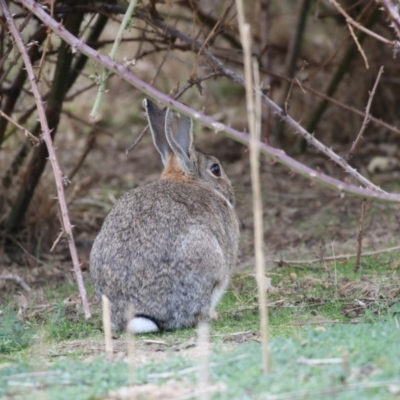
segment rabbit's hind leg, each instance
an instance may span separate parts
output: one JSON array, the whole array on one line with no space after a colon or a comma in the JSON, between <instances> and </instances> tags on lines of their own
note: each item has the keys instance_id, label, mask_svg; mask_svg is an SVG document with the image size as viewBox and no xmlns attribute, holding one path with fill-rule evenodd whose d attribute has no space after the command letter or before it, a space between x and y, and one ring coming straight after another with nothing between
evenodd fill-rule
<instances>
[{"instance_id":1,"label":"rabbit's hind leg","mask_svg":"<svg viewBox=\"0 0 400 400\"><path fill-rule=\"evenodd\" d=\"M215 310L216 307L225 292L228 285L229 281L227 278L225 282L220 282L214 286L214 287L211 294L211 299L209 311L209 315L210 319L217 319L217 314Z\"/></svg>"}]
</instances>

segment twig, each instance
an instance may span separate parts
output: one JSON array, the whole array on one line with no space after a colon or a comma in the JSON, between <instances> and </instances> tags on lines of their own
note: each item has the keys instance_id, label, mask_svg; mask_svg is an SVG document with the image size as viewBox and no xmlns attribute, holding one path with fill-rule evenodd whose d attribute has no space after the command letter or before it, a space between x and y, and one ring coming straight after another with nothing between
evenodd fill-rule
<instances>
[{"instance_id":1,"label":"twig","mask_svg":"<svg viewBox=\"0 0 400 400\"><path fill-rule=\"evenodd\" d=\"M365 112L343 103L313 88L302 83L301 84L297 77L292 79L277 73L265 68L260 68L260 72L268 75L272 77L289 83L293 82L300 86L302 90L310 93L316 96L341 108L364 118L365 116ZM381 120L370 115L369 118L376 126L381 126L390 131L400 136L400 130L397 128ZM238 64L238 60L228 57L224 57L228 61Z\"/></svg>"},{"instance_id":2,"label":"twig","mask_svg":"<svg viewBox=\"0 0 400 400\"><path fill-rule=\"evenodd\" d=\"M382 66L381 66L376 79L372 90L369 94L369 97L367 105L363 122L360 130L348 154L348 159L350 159L353 155L359 143L363 137L363 134L369 122L369 116L373 98L375 94L378 84L382 75L384 71L384 67Z\"/></svg>"},{"instance_id":3,"label":"twig","mask_svg":"<svg viewBox=\"0 0 400 400\"><path fill-rule=\"evenodd\" d=\"M261 103L259 95L256 99L253 94L258 92L253 92L253 77L257 88L259 84L258 67L256 60L254 68L252 67L250 26L245 20L243 0L236 0L237 14L244 58L246 89L247 112L250 135L250 158L253 201L254 235L257 283L258 289L258 297L260 321L260 327L262 342L262 362L263 372L267 374L269 369L268 318L265 281L263 241L263 219L259 163L259 148L258 144L260 139L261 121Z\"/></svg>"},{"instance_id":4,"label":"twig","mask_svg":"<svg viewBox=\"0 0 400 400\"><path fill-rule=\"evenodd\" d=\"M91 122L89 122L67 110L63 109L62 113L86 126L90 127L95 130L97 130L105 134L110 137L114 137L114 133L98 124Z\"/></svg>"},{"instance_id":5,"label":"twig","mask_svg":"<svg viewBox=\"0 0 400 400\"><path fill-rule=\"evenodd\" d=\"M363 50L360 43L359 42L350 23L347 23L348 28L353 39L362 57L363 57L366 68L367 69L369 69L369 66L367 58L364 51Z\"/></svg>"},{"instance_id":6,"label":"twig","mask_svg":"<svg viewBox=\"0 0 400 400\"><path fill-rule=\"evenodd\" d=\"M367 204L367 200L363 198L362 202L360 219L359 220L359 225L357 237L357 248L356 259L354 268L354 272L357 272L359 268L360 264L360 260L362 248L363 232L364 219L365 219Z\"/></svg>"},{"instance_id":7,"label":"twig","mask_svg":"<svg viewBox=\"0 0 400 400\"><path fill-rule=\"evenodd\" d=\"M286 75L291 78L295 75L296 64L297 58L300 52L302 43L303 36L305 29L308 15L308 11L311 1L309 0L301 0L299 8L299 14L296 26L293 31L285 61Z\"/></svg>"},{"instance_id":8,"label":"twig","mask_svg":"<svg viewBox=\"0 0 400 400\"><path fill-rule=\"evenodd\" d=\"M196 76L196 75L195 71L198 63L198 61L204 49L208 44L209 42L213 37L220 25L224 23L232 7L233 3L226 7L221 16L215 24L203 42L201 46L197 51L193 65L191 73L191 76Z\"/></svg>"},{"instance_id":9,"label":"twig","mask_svg":"<svg viewBox=\"0 0 400 400\"><path fill-rule=\"evenodd\" d=\"M193 77L189 78L187 85L175 93L174 92L173 98L176 99L180 98L188 89L195 85L199 88L201 94L201 90L200 86L201 82L202 82L209 79L214 78L221 76L221 74L217 72L212 72L212 73L205 75L201 77L197 77L193 78Z\"/></svg>"},{"instance_id":10,"label":"twig","mask_svg":"<svg viewBox=\"0 0 400 400\"><path fill-rule=\"evenodd\" d=\"M55 150L53 145L49 128L40 92L36 82L34 71L30 60L21 37L16 27L5 0L0 0L0 3L9 28L21 53L25 66L25 68L31 82L32 91L36 102L40 122L48 152L50 161L53 169L58 194L58 198L61 211L61 215L63 223L63 229L65 230L74 268L74 269L86 319L91 317L91 315L87 298L78 256L72 231L72 227L69 218L64 192L62 173L56 157ZM38 6L35 2L37 8Z\"/></svg>"},{"instance_id":11,"label":"twig","mask_svg":"<svg viewBox=\"0 0 400 400\"><path fill-rule=\"evenodd\" d=\"M39 82L41 78L41 74L44 62L47 55L48 50L50 45L51 34L50 30L47 34L47 36L43 49L42 54L38 67L36 78L38 82Z\"/></svg>"},{"instance_id":12,"label":"twig","mask_svg":"<svg viewBox=\"0 0 400 400\"><path fill-rule=\"evenodd\" d=\"M71 172L66 175L71 182L74 177L81 167L93 146L97 137L93 133L89 137L84 150L79 159L77 163L71 171ZM36 215L29 219L29 224L34 224L43 217L47 215L48 216L52 207L57 203L57 199L52 198L48 203L46 207L44 207L40 213ZM50 250L51 253L57 244L59 239L64 236L63 230L57 238L58 240L55 241ZM76 186L75 186L73 194L68 198L67 204L70 205L72 202L71 197L74 194Z\"/></svg>"},{"instance_id":13,"label":"twig","mask_svg":"<svg viewBox=\"0 0 400 400\"><path fill-rule=\"evenodd\" d=\"M149 126L150 125L146 125L146 126L140 133L135 140L133 144L130 145L125 151L126 154L130 154L128 153L133 150L141 140L148 130Z\"/></svg>"},{"instance_id":14,"label":"twig","mask_svg":"<svg viewBox=\"0 0 400 400\"><path fill-rule=\"evenodd\" d=\"M348 23L372 37L386 44L391 47L397 46L395 41L391 41L387 39L364 27L364 26L357 22L349 15L346 12L336 0L329 0L345 18L347 23Z\"/></svg>"},{"instance_id":15,"label":"twig","mask_svg":"<svg viewBox=\"0 0 400 400\"><path fill-rule=\"evenodd\" d=\"M0 279L6 280L10 280L14 281L20 285L23 289L29 293L30 291L31 293L31 288L25 282L22 278L17 275L13 274L1 274L0 277Z\"/></svg>"},{"instance_id":16,"label":"twig","mask_svg":"<svg viewBox=\"0 0 400 400\"><path fill-rule=\"evenodd\" d=\"M57 236L52 246L51 245L50 253L52 253L59 242L64 235L64 231L62 229ZM53 202L51 202L50 207L48 207L47 206L46 211L48 211L47 208L49 208L53 205L55 201Z\"/></svg>"},{"instance_id":17,"label":"twig","mask_svg":"<svg viewBox=\"0 0 400 400\"><path fill-rule=\"evenodd\" d=\"M167 50L166 48L165 54L160 63L155 73L153 79L152 77L151 84L153 84L154 86L155 81L159 75L165 63L165 62L170 55L171 48L171 44L169 44Z\"/></svg>"},{"instance_id":18,"label":"twig","mask_svg":"<svg viewBox=\"0 0 400 400\"><path fill-rule=\"evenodd\" d=\"M306 259L302 260L284 260L280 259L278 260L274 260L274 263L280 264L295 265L299 265L303 264L307 265L320 263L320 257L315 259L307 260ZM400 246L396 246L392 247L378 250L361 253L359 257L367 257L396 251L400 251ZM325 257L325 261L348 260L357 257L357 254L343 254L341 255L331 256ZM249 260L248 263L251 263L255 261Z\"/></svg>"},{"instance_id":19,"label":"twig","mask_svg":"<svg viewBox=\"0 0 400 400\"><path fill-rule=\"evenodd\" d=\"M32 143L36 144L40 143L40 140L29 131L14 120L6 114L0 109L0 115L1 115L16 127L24 132L25 135L30 139Z\"/></svg>"},{"instance_id":20,"label":"twig","mask_svg":"<svg viewBox=\"0 0 400 400\"><path fill-rule=\"evenodd\" d=\"M118 31L116 38L114 42L111 50L110 55L111 60L115 60L116 53L124 32L128 24L131 19L137 0L130 0L128 8L124 16ZM103 68L99 88L90 116L93 119L97 118L98 114L98 110L100 106L104 92L106 91L106 81L110 72L107 68Z\"/></svg>"},{"instance_id":21,"label":"twig","mask_svg":"<svg viewBox=\"0 0 400 400\"><path fill-rule=\"evenodd\" d=\"M338 89L342 82L344 77L349 71L354 58L358 55L357 45L352 41L348 46L330 80L326 89L326 95L333 96ZM358 14L358 19L363 22L366 27L372 28L379 18L381 13L378 6L373 5L373 2L368 2L362 11ZM326 110L329 102L325 99L317 105L310 118L308 125L308 131L313 132L316 128ZM366 39L367 35L363 32L359 32L357 35L359 43L361 43ZM337 51L346 42L348 38L346 38L338 48ZM371 12L367 12L369 8L373 8Z\"/></svg>"},{"instance_id":22,"label":"twig","mask_svg":"<svg viewBox=\"0 0 400 400\"><path fill-rule=\"evenodd\" d=\"M50 45L51 33L50 29L49 31L48 29L47 36L43 49L42 56L39 63L37 74L37 81L39 82L41 78L41 73L44 62ZM50 14L54 19L54 0L51 0L51 5Z\"/></svg>"},{"instance_id":23,"label":"twig","mask_svg":"<svg viewBox=\"0 0 400 400\"><path fill-rule=\"evenodd\" d=\"M295 79L292 79L291 82L287 82L287 86L288 86L287 90L287 94L285 99L283 108L286 116L289 112L289 108L290 100L294 84L297 83L297 84L303 92L304 94L304 90L296 75ZM302 66L299 72L301 72L307 65L308 64L304 61Z\"/></svg>"},{"instance_id":24,"label":"twig","mask_svg":"<svg viewBox=\"0 0 400 400\"><path fill-rule=\"evenodd\" d=\"M286 155L284 151L275 148L265 143L259 143L261 151L287 167L312 180L343 193L345 192L363 198L369 198L389 202L400 202L400 195L387 193L382 190L357 172L354 168L350 167L346 161L318 141L294 120L289 116L283 116L283 110L262 93L261 98L267 105L296 131L300 133L313 145L343 168L347 173L363 184L366 188L361 187L344 182L308 167ZM200 121L204 124L209 126L216 132L224 131L226 135L240 142L249 143L248 135L216 121L206 115L200 113L160 92L134 75L124 66L113 61L108 57L99 53L88 46L69 32L61 25L55 21L33 0L20 0L23 5L36 15L44 24L48 26L75 49L80 51L115 72L122 78L150 97L162 102L177 111ZM203 50L206 55L222 74L229 77L242 86L245 85L245 80L228 69L207 50ZM178 35L182 35L179 31L172 29ZM154 24L163 22L156 20ZM167 29L163 23L162 26Z\"/></svg>"},{"instance_id":25,"label":"twig","mask_svg":"<svg viewBox=\"0 0 400 400\"><path fill-rule=\"evenodd\" d=\"M27 257L32 260L38 265L44 266L45 264L46 263L28 252L28 250L24 248L24 246L14 237L16 236L6 235L7 239L14 243L17 247L18 246Z\"/></svg>"}]
</instances>

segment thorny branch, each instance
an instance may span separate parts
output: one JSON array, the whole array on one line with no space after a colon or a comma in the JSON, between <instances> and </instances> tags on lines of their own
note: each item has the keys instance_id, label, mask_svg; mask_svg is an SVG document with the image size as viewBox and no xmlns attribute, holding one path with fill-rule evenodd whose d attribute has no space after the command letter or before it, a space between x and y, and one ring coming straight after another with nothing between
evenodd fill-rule
<instances>
[{"instance_id":1,"label":"thorny branch","mask_svg":"<svg viewBox=\"0 0 400 400\"><path fill-rule=\"evenodd\" d=\"M43 133L44 140L48 149L49 157L53 170L56 184L63 226L67 239L73 263L76 278L86 318L90 318L91 315L87 298L81 270L72 230L72 227L69 219L68 210L65 197L62 173L56 156L49 129L41 95L37 83L32 64L26 50L20 34L15 24L11 13L5 0L0 0L0 4L2 8L10 31L18 47L24 62L26 71L29 77L38 112L40 122Z\"/></svg>"},{"instance_id":2,"label":"thorny branch","mask_svg":"<svg viewBox=\"0 0 400 400\"><path fill-rule=\"evenodd\" d=\"M307 178L339 191L341 193L346 192L360 197L392 202L400 202L400 195L387 193L374 185L353 168L342 158L318 141L292 118L284 115L282 109L266 96L261 94L262 100L277 114L286 122L305 137L308 142L326 154L346 171L350 175L367 187L365 189L339 180L311 168L286 155L284 151L275 148L265 143L259 143L261 151L282 164L294 170ZM164 103L175 110L200 121L204 124L209 126L216 132L224 132L232 138L243 143L249 144L248 135L216 121L204 114L196 111L172 99L140 79L130 71L128 67L117 63L106 56L101 54L88 46L69 32L49 15L33 0L21 0L22 4L31 11L47 26L76 50L85 54L116 73L122 78L150 97ZM228 69L205 48L203 53L217 70L241 85L245 85L244 79ZM174 32L177 38L186 37L183 33L157 20L152 21L146 14L141 14L143 18L164 30ZM189 39L194 48L199 50L200 44Z\"/></svg>"},{"instance_id":3,"label":"thorny branch","mask_svg":"<svg viewBox=\"0 0 400 400\"><path fill-rule=\"evenodd\" d=\"M365 115L361 128L354 142L353 143L348 155L348 159L350 159L353 155L359 144L359 143L363 137L363 134L368 124L369 120L369 115L372 102L374 96L379 82L384 70L383 66L382 66L379 71L375 82L372 90L369 94L369 98L366 109L365 114Z\"/></svg>"},{"instance_id":4,"label":"thorny branch","mask_svg":"<svg viewBox=\"0 0 400 400\"><path fill-rule=\"evenodd\" d=\"M366 187L382 193L384 191L373 184L360 174L346 162L346 160L338 155L319 141L311 134L308 132L296 121L274 102L259 89L255 88L255 90L260 92L261 99L269 108L285 122L294 129L294 132L301 134L307 142L344 169L350 175ZM157 19L153 20L146 14L137 12L137 15L148 23L157 27L170 36L192 44L193 48L198 52L201 48L201 44L173 27L166 24L162 21ZM244 79L233 71L225 67L223 63L216 58L208 49L203 49L203 54L218 72L245 88L246 84ZM21 0L24 2L32 0Z\"/></svg>"},{"instance_id":5,"label":"thorny branch","mask_svg":"<svg viewBox=\"0 0 400 400\"><path fill-rule=\"evenodd\" d=\"M379 0L379 1L385 9L392 20L393 22L393 27L399 39L400 39L400 24L399 5L397 5L397 7L393 4L391 0Z\"/></svg>"},{"instance_id":6,"label":"thorny branch","mask_svg":"<svg viewBox=\"0 0 400 400\"><path fill-rule=\"evenodd\" d=\"M364 32L377 40L382 42L391 47L395 47L399 45L394 41L389 40L374 32L364 27L364 26L357 22L348 14L346 12L339 3L335 0L329 0L345 18L347 23L351 24L352 25L358 29Z\"/></svg>"}]
</instances>

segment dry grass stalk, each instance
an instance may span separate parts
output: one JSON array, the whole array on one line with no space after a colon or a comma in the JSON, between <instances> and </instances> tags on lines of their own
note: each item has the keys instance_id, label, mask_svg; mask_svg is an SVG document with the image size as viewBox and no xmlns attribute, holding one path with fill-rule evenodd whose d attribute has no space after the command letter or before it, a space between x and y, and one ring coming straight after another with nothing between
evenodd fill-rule
<instances>
[{"instance_id":1,"label":"dry grass stalk","mask_svg":"<svg viewBox=\"0 0 400 400\"><path fill-rule=\"evenodd\" d=\"M76 248L64 192L64 179L56 155L43 103L43 99L37 84L35 75L32 64L21 36L16 26L11 13L5 0L0 0L0 4L8 26L23 59L26 71L31 82L32 91L34 96L45 143L48 151L50 161L54 174L55 181L57 189L58 199L61 212L61 220L66 236L73 264L75 274L86 318L90 318L91 315L86 293L86 289L84 284L78 256Z\"/></svg>"},{"instance_id":2,"label":"dry grass stalk","mask_svg":"<svg viewBox=\"0 0 400 400\"><path fill-rule=\"evenodd\" d=\"M200 322L197 328L197 342L199 353L199 386L203 389L199 394L199 400L209 400L209 391L205 390L210 386L209 371L209 354L210 350L209 335L209 326L207 322Z\"/></svg>"},{"instance_id":3,"label":"dry grass stalk","mask_svg":"<svg viewBox=\"0 0 400 400\"><path fill-rule=\"evenodd\" d=\"M111 328L111 316L110 303L108 298L104 295L102 295L102 314L103 324L105 343L105 353L108 358L111 358L113 354L113 346Z\"/></svg>"},{"instance_id":4,"label":"dry grass stalk","mask_svg":"<svg viewBox=\"0 0 400 400\"><path fill-rule=\"evenodd\" d=\"M241 0L236 0L239 26L244 55L247 107L248 119L250 134L250 156L253 202L255 249L256 273L258 287L260 326L263 354L263 361L262 365L264 373L269 373L269 367L268 318L267 308L264 264L263 237L263 218L261 192L259 164L259 143L261 124L261 103L260 96L254 97L253 86L253 75L259 86L258 66L256 62L252 66L251 53L251 46L250 25L245 22L243 3Z\"/></svg>"},{"instance_id":5,"label":"dry grass stalk","mask_svg":"<svg viewBox=\"0 0 400 400\"><path fill-rule=\"evenodd\" d=\"M338 285L337 268L337 262L335 257L335 253L333 243L331 242L332 253L334 258L334 298L336 299L338 296Z\"/></svg>"},{"instance_id":6,"label":"dry grass stalk","mask_svg":"<svg viewBox=\"0 0 400 400\"><path fill-rule=\"evenodd\" d=\"M136 383L135 355L136 351L135 337L134 333L127 329L127 352L128 356L129 374L129 386L133 387ZM127 322L134 318L135 312L134 306L130 305L127 311Z\"/></svg>"},{"instance_id":7,"label":"dry grass stalk","mask_svg":"<svg viewBox=\"0 0 400 400\"><path fill-rule=\"evenodd\" d=\"M367 204L367 200L363 198L361 209L361 213L359 222L359 226L357 238L357 251L355 264L354 268L354 272L357 272L359 268L362 248L363 232L364 221L366 213Z\"/></svg>"},{"instance_id":8,"label":"dry grass stalk","mask_svg":"<svg viewBox=\"0 0 400 400\"><path fill-rule=\"evenodd\" d=\"M369 97L363 122L360 130L349 152L348 158L351 158L356 150L359 144L359 143L363 137L363 134L369 122L370 118L370 116L369 116L373 98L374 98L375 93L381 77L384 71L384 67L382 66L381 66L376 79L372 90L369 94Z\"/></svg>"}]
</instances>

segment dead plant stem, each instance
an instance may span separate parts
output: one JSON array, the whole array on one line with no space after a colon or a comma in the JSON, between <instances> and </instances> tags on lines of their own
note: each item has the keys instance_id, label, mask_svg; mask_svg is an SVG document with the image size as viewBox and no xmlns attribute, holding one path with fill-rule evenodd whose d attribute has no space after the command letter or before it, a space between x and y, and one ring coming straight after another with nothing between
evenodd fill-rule
<instances>
[{"instance_id":1,"label":"dead plant stem","mask_svg":"<svg viewBox=\"0 0 400 400\"><path fill-rule=\"evenodd\" d=\"M382 66L381 66L376 79L372 90L369 94L369 97L367 105L363 122L360 130L354 142L353 143L348 155L349 160L352 156L353 156L360 142L363 137L363 134L369 122L369 119L370 111L373 99L376 92L377 87L381 77L384 71L384 67Z\"/></svg>"},{"instance_id":2,"label":"dead plant stem","mask_svg":"<svg viewBox=\"0 0 400 400\"><path fill-rule=\"evenodd\" d=\"M121 23L115 40L112 47L110 54L111 60L114 60L120 43L124 32L128 24L132 17L133 12L137 2L137 0L130 0L129 5ZM98 110L101 104L103 95L106 90L106 82L109 75L109 70L105 67L104 67L101 75L99 88L90 116L92 119L96 119L98 115Z\"/></svg>"},{"instance_id":3,"label":"dead plant stem","mask_svg":"<svg viewBox=\"0 0 400 400\"><path fill-rule=\"evenodd\" d=\"M66 234L75 274L86 318L90 318L91 315L87 298L78 256L68 212L64 191L62 172L58 163L50 132L42 99L36 80L32 64L21 37L12 17L11 13L5 0L0 0L0 3L10 31L18 47L24 62L26 71L31 82L32 91L36 102L40 122L43 134L44 140L46 144L55 179L57 189L59 205L60 205L63 228Z\"/></svg>"},{"instance_id":4,"label":"dead plant stem","mask_svg":"<svg viewBox=\"0 0 400 400\"><path fill-rule=\"evenodd\" d=\"M253 77L257 88L259 84L258 64L252 65L251 52L251 44L250 25L245 22L243 0L236 0L237 14L244 57L244 64L246 88L247 112L250 135L250 153L251 175L253 199L254 233L257 287L258 285L258 297L260 321L260 329L262 345L262 364L263 372L267 374L269 371L269 353L268 320L265 280L264 259L263 244L264 240L262 203L261 192L259 164L259 142L261 126L261 102L259 98L259 91L254 92Z\"/></svg>"},{"instance_id":5,"label":"dead plant stem","mask_svg":"<svg viewBox=\"0 0 400 400\"><path fill-rule=\"evenodd\" d=\"M362 201L360 218L359 220L359 224L357 238L357 250L355 264L354 268L354 272L357 272L359 268L362 249L363 233L364 220L365 218L367 205L367 201L368 200L364 199Z\"/></svg>"},{"instance_id":6,"label":"dead plant stem","mask_svg":"<svg viewBox=\"0 0 400 400\"><path fill-rule=\"evenodd\" d=\"M113 354L113 346L111 330L111 316L110 303L108 298L104 295L101 296L102 304L102 312L103 326L105 342L105 353L107 358L110 360Z\"/></svg>"}]
</instances>

